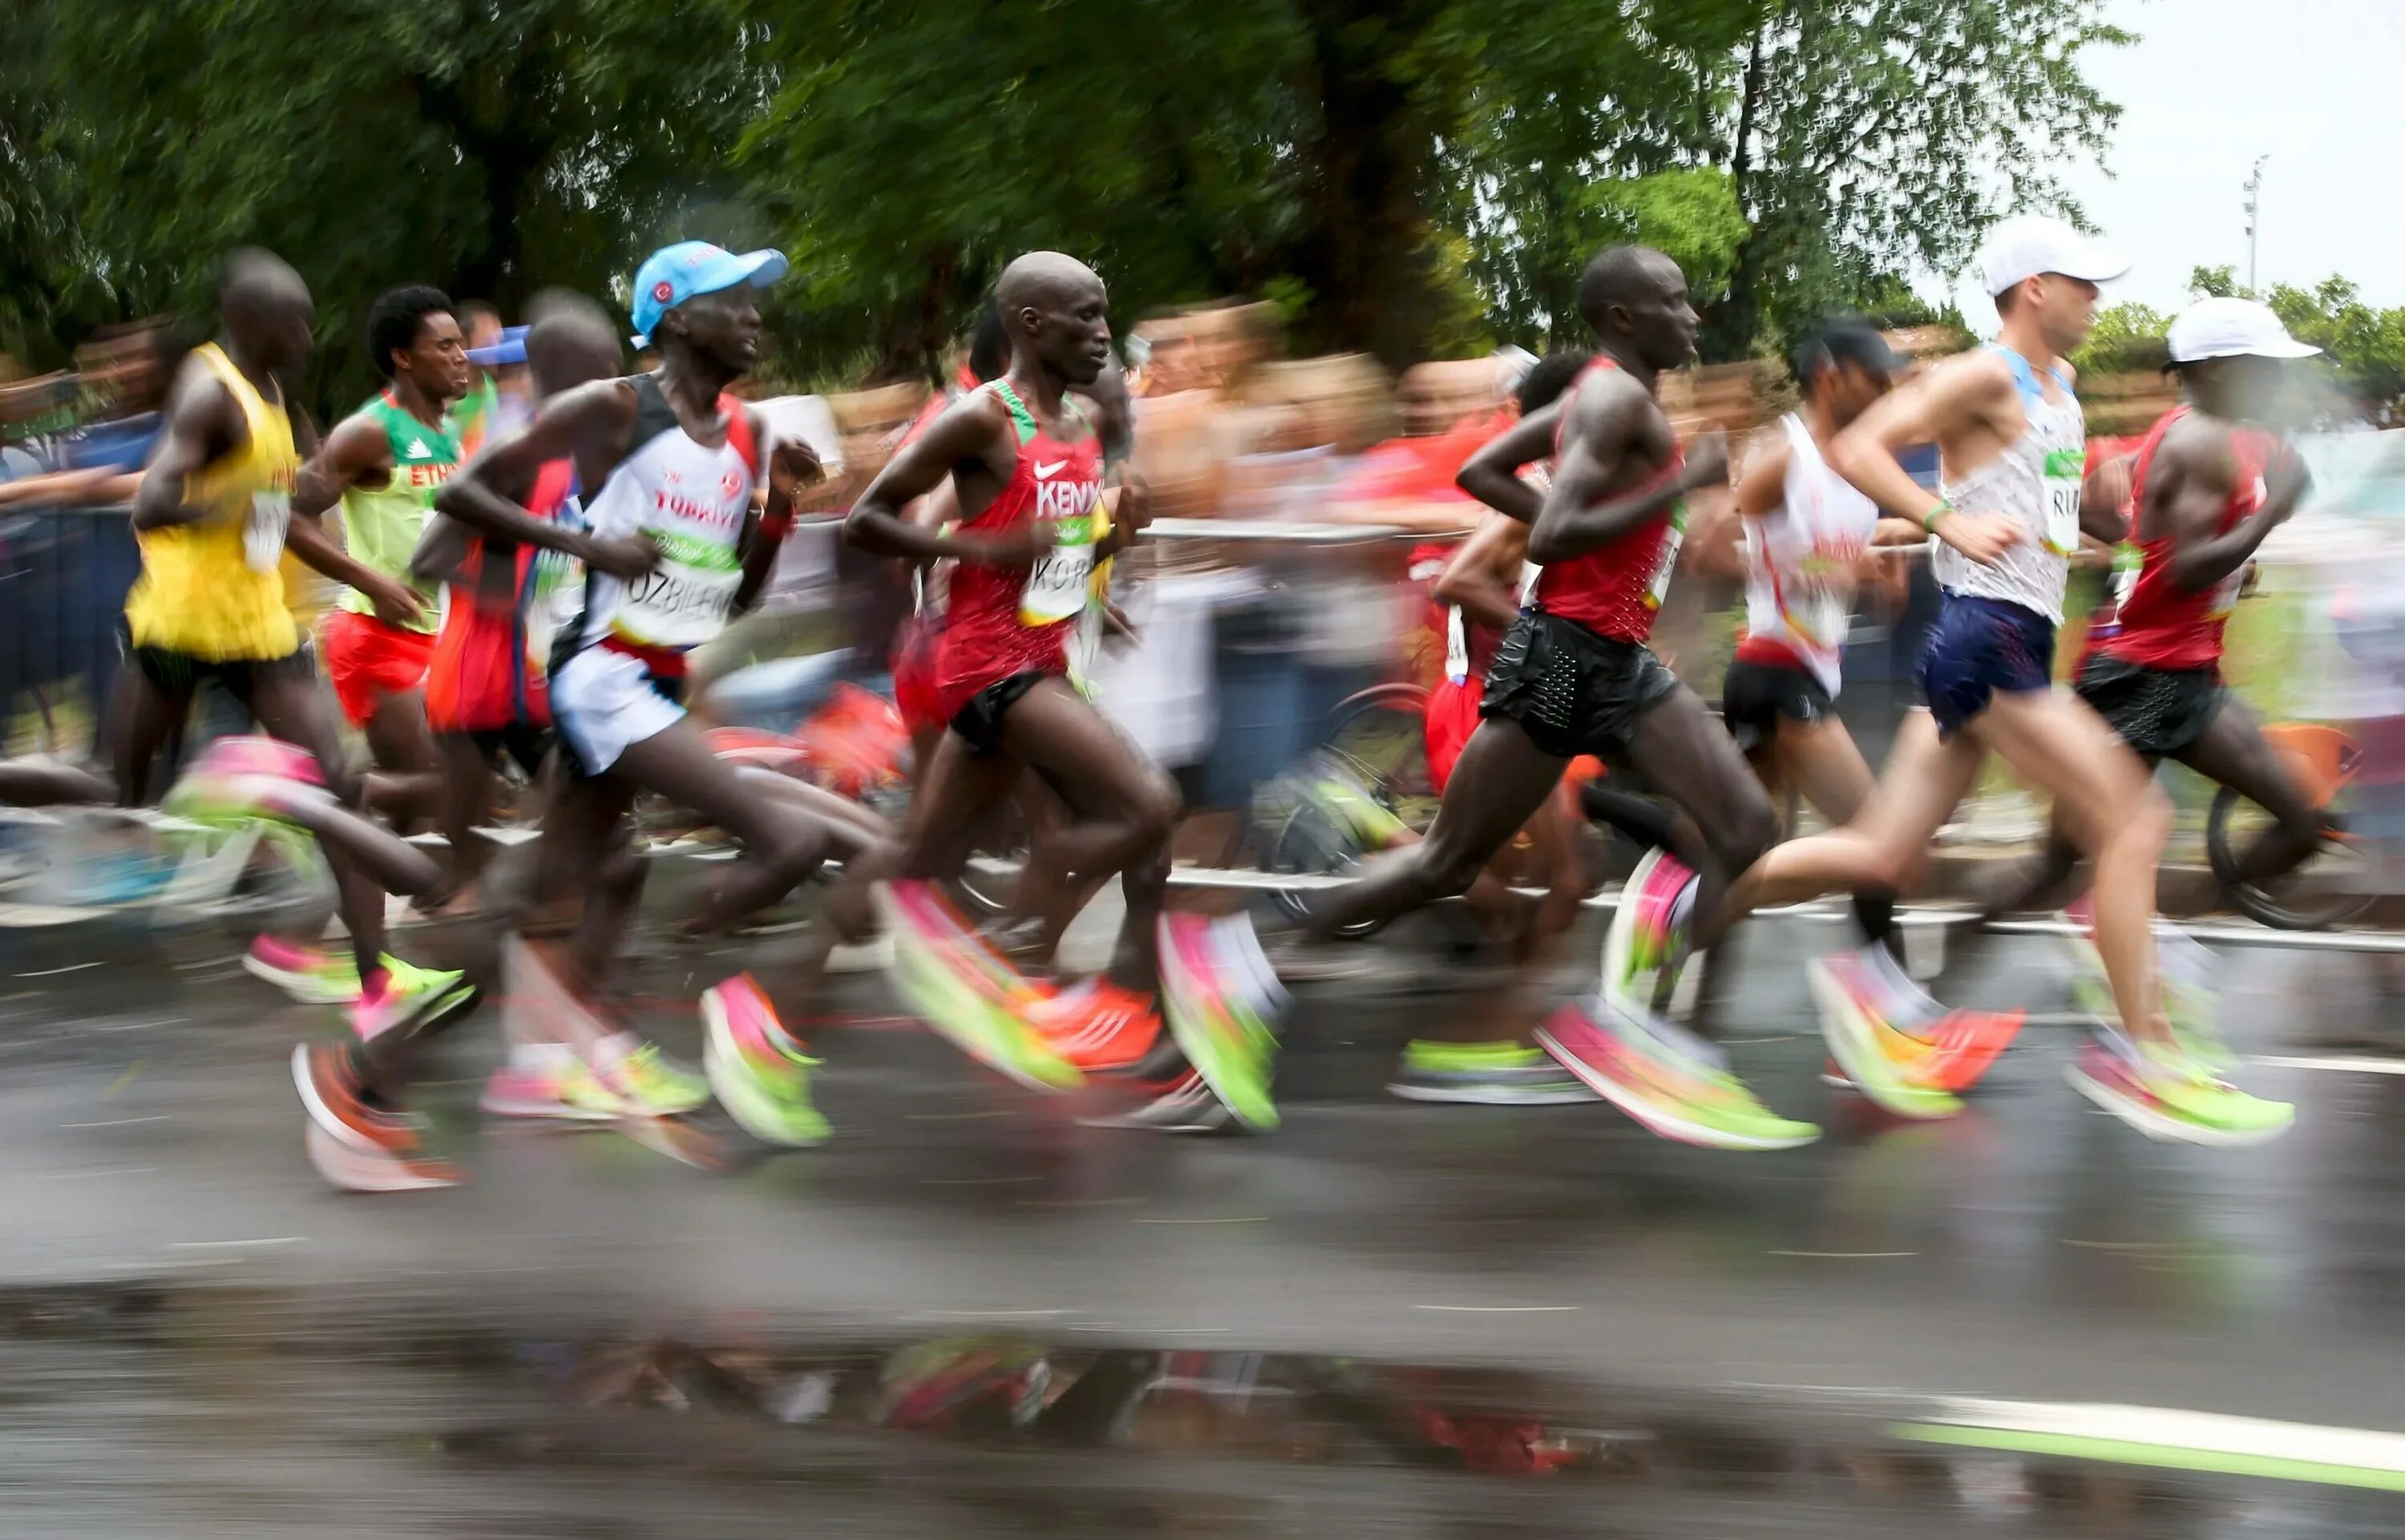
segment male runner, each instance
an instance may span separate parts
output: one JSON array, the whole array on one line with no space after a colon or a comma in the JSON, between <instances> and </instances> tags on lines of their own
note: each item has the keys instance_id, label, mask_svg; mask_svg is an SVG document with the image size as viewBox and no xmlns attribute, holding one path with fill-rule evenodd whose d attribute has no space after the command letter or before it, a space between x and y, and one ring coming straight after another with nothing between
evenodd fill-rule
<instances>
[{"instance_id":1,"label":"male runner","mask_svg":"<svg viewBox=\"0 0 2405 1540\"><path fill-rule=\"evenodd\" d=\"M2224 631L2248 565L2262 541L2289 517L2310 488L2310 474L2294 449L2267 427L2291 361L2321 351L2293 339L2268 306L2240 298L2201 300L2175 319L2167 341L2187 400L2158 421L2142 441L2133 468L2136 567L2117 572L2110 607L2091 625L2074 688L2148 767L2170 757L2257 803L2276 819L2238 859L2233 880L2257 884L2277 878L2313 855L2321 842L2321 819L2246 708L2229 693L2220 675ZM2067 835L2056 828L2046 847L1986 909L1990 914L2018 911L2038 901L2069 876L2078 851ZM2211 1028L2172 990L2165 997L2175 1025L2195 1043Z\"/></svg>"},{"instance_id":2,"label":"male runner","mask_svg":"<svg viewBox=\"0 0 2405 1540\"><path fill-rule=\"evenodd\" d=\"M1716 435L1684 454L1655 395L1657 375L1690 358L1698 323L1678 264L1653 248L1623 246L1602 249L1584 269L1578 290L1582 313L1597 338L1597 356L1568 395L1504 432L1461 469L1460 485L1492 507L1529 526L1527 558L1542 566L1532 604L1514 621L1488 673L1479 726L1456 765L1428 838L1320 906L1310 927L1320 938L1462 892L1551 794L1571 757L1587 753L1633 768L1695 822L1710 857L1676 900L1693 913L1698 947L1718 936L1721 892L1772 840L1776 820L1761 786L1720 725L1644 644L1676 564L1687 492L1725 479L1725 451ZM1733 1148L1777 1149L1810 1141L1818 1129L1772 1115L1725 1067L1718 1048L1681 1027L1607 996L1592 1015L1566 1006L1539 1033L1539 1042L1589 1085L1661 1134ZM1556 459L1552 487L1540 494L1518 471L1551 455Z\"/></svg>"},{"instance_id":3,"label":"male runner","mask_svg":"<svg viewBox=\"0 0 2405 1540\"><path fill-rule=\"evenodd\" d=\"M495 770L505 754L530 778L540 774L552 737L545 669L553 637L543 605L577 558L499 534L471 535L456 519L438 514L429 523L412 564L420 580L448 580L448 599L426 674L426 721L443 770L443 828L450 846L450 868L437 892L420 900L421 907L481 907L475 885L492 851L480 827L491 811ZM604 311L581 297L562 292L538 296L524 346L538 403L621 372L622 347ZM584 524L571 459L548 462L530 484L508 488L530 518L581 531Z\"/></svg>"},{"instance_id":4,"label":"male runner","mask_svg":"<svg viewBox=\"0 0 2405 1540\"><path fill-rule=\"evenodd\" d=\"M435 587L413 578L409 569L437 490L462 458L445 419L446 407L466 390L470 376L461 331L442 290L418 284L392 290L376 299L367 317L368 350L387 387L330 433L319 452L301 471L293 501L293 518L311 532L325 511L341 502L345 553L375 580L364 586L354 581L320 630L323 662L346 721L363 732L375 762L385 773L385 812L403 833L433 811L440 795L440 766L425 725L423 685L440 610Z\"/></svg>"},{"instance_id":5,"label":"male runner","mask_svg":"<svg viewBox=\"0 0 2405 1540\"><path fill-rule=\"evenodd\" d=\"M687 653L711 640L760 592L793 518L795 494L818 471L806 445L783 444L763 456L765 424L726 389L756 361L762 326L753 293L784 275L787 261L774 250L739 255L691 240L654 252L634 276L636 344L660 356L656 373L586 384L552 398L525 431L497 441L438 495L438 509L478 533L578 557L587 568L584 610L561 635L550 675L549 700L568 773L543 824L541 893L584 897L572 944L547 957L523 942L511 947L510 996L550 1018L531 1032L571 1045L610 1099L603 1109L558 1106L561 1116L668 1116L696 1109L717 1083L731 1113L752 1133L782 1144L816 1143L826 1132L808 1095L809 1064L747 975L703 992L711 1082L676 1066L612 1021L596 996L619 950L643 865L628 847L623 826L639 792L651 790L730 833L743 849L689 928L717 929L777 899L812 871L835 842L831 830L784 799L760 795L738 769L715 756L679 702ZM572 460L589 530L531 516L517 500L557 460ZM372 1062L318 1060L305 1069L329 1104L388 1070ZM767 480L766 509L754 515L753 489Z\"/></svg>"},{"instance_id":6,"label":"male runner","mask_svg":"<svg viewBox=\"0 0 2405 1540\"><path fill-rule=\"evenodd\" d=\"M2118 511L2084 486L2085 425L2064 360L2091 332L2100 285L2126 270L2061 221L2035 216L2008 219L1989 235L1979 265L2003 323L2000 341L1950 360L1870 409L1831 445L1831 464L1888 513L1932 530L1942 605L1920 660L1927 710L1906 717L1877 795L1849 827L1777 847L1737 885L1731 907L1806 898L1834 888L1909 887L1936 832L1970 788L1989 752L2001 755L2024 782L2055 797L2057 815L2095 863L2095 940L2127 1032L2076 1072L2081 1090L2153 1135L2216 1143L2270 1137L2291 1122L2293 1110L2225 1085L2172 1034L2158 994L2151 925L2157 868L2169 830L2170 810L2139 762L2087 704L2053 689L2050 666L2070 556L2084 527L2107 538L2118 534ZM1941 1116L1960 1104L1922 1074L1929 1045L1893 1029L1874 982L1842 957L1817 961L1810 971L1834 1057L1866 1095L1905 1116ZM1922 489L1896 459L1902 446L1934 442L1941 451L1942 496Z\"/></svg>"},{"instance_id":7,"label":"male runner","mask_svg":"<svg viewBox=\"0 0 2405 1540\"><path fill-rule=\"evenodd\" d=\"M126 709L115 757L120 795L131 805L144 801L151 758L186 719L199 684L215 677L269 733L315 758L314 771L288 764L253 774L262 760L237 748L204 759L177 787L176 799L201 813L263 816L299 825L316 836L337 883L341 916L351 937L353 971L330 1000L349 1002L352 1025L362 1038L387 1033L459 994L459 974L414 969L384 954L386 893L420 893L437 875L429 858L357 818L331 815L322 787L354 809L361 796L289 609L282 563L299 454L277 375L306 360L315 307L299 275L270 253L246 249L231 259L221 291L222 339L193 350L171 390L163 445L142 477L133 516L144 569L126 602L131 651L123 679Z\"/></svg>"},{"instance_id":8,"label":"male runner","mask_svg":"<svg viewBox=\"0 0 2405 1540\"><path fill-rule=\"evenodd\" d=\"M966 395L896 455L853 504L846 537L871 554L955 562L936 670L936 706L949 725L923 771L893 869L906 903L922 902L921 883L956 871L970 835L1032 768L1065 803L1071 822L1048 842L1050 858L1072 882L1119 874L1128 910L1118 946L1102 984L1075 1002L1086 1019L1033 1032L1016 1009L935 1010L934 1024L977 1057L1033 1084L1073 1084L1078 1073L1057 1047L1092 1035L1091 1050L1113 1059L1158 1034L1156 939L1180 800L1171 779L1145 760L1069 682L1069 646L1095 567L1131 539L1142 510L1124 502L1107 535L1094 540L1091 521L1104 488L1104 442L1069 392L1090 387L1110 363L1106 293L1093 271L1058 252L1033 252L1011 262L995 291L1012 358L1003 377ZM950 478L962 521L949 536L910 522L902 510Z\"/></svg>"}]
</instances>

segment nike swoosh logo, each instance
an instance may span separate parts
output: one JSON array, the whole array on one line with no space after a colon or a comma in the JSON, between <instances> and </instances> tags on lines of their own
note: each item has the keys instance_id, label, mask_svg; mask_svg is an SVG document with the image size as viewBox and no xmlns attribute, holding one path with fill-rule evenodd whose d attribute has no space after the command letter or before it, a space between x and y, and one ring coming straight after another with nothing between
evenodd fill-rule
<instances>
[{"instance_id":1,"label":"nike swoosh logo","mask_svg":"<svg viewBox=\"0 0 2405 1540\"><path fill-rule=\"evenodd\" d=\"M1069 462L1064 460L1047 464L1038 461L1034 468L1037 478L1048 478L1056 473Z\"/></svg>"}]
</instances>

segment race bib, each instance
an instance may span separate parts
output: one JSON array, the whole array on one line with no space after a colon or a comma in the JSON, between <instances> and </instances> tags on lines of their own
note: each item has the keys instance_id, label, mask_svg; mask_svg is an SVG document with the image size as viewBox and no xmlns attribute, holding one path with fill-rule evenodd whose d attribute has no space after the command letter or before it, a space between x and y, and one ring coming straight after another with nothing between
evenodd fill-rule
<instances>
[{"instance_id":1,"label":"race bib","mask_svg":"<svg viewBox=\"0 0 2405 1540\"><path fill-rule=\"evenodd\" d=\"M1469 671L1469 662L1465 618L1459 606L1450 606L1447 612L1447 639L1444 669L1446 677L1456 684L1466 681Z\"/></svg>"},{"instance_id":2,"label":"race bib","mask_svg":"<svg viewBox=\"0 0 2405 1540\"><path fill-rule=\"evenodd\" d=\"M280 561L290 519L290 494L281 490L254 492L244 528L245 562L253 571L262 572L276 571Z\"/></svg>"},{"instance_id":3,"label":"race bib","mask_svg":"<svg viewBox=\"0 0 2405 1540\"><path fill-rule=\"evenodd\" d=\"M2114 615L2117 617L2124 612L2131 598L2143 570L2143 552L2136 544L2125 541L2117 544L2114 555L2112 586Z\"/></svg>"},{"instance_id":4,"label":"race bib","mask_svg":"<svg viewBox=\"0 0 2405 1540\"><path fill-rule=\"evenodd\" d=\"M612 622L612 629L628 641L653 647L690 648L713 640L723 632L742 578L740 560L734 546L654 529L641 530L660 547L663 560L652 572L629 585L627 594Z\"/></svg>"},{"instance_id":5,"label":"race bib","mask_svg":"<svg viewBox=\"0 0 2405 1540\"><path fill-rule=\"evenodd\" d=\"M1523 560L1522 577L1518 594L1518 606L1524 610L1531 606L1535 601L1542 569L1538 563Z\"/></svg>"},{"instance_id":6,"label":"race bib","mask_svg":"<svg viewBox=\"0 0 2405 1540\"><path fill-rule=\"evenodd\" d=\"M1682 500L1674 505L1653 572L1646 591L1645 600L1648 609L1658 611L1665 600L1683 540L1687 520L1687 507Z\"/></svg>"},{"instance_id":7,"label":"race bib","mask_svg":"<svg viewBox=\"0 0 2405 1540\"><path fill-rule=\"evenodd\" d=\"M2051 450L2046 458L2043 475L2045 505L2044 545L2048 551L2062 556L2074 555L2079 547L2081 498L2085 459L2084 449Z\"/></svg>"},{"instance_id":8,"label":"race bib","mask_svg":"<svg viewBox=\"0 0 2405 1540\"><path fill-rule=\"evenodd\" d=\"M2206 617L2213 620L2226 620L2234 614L2243 586L2247 567L2243 564L2240 569L2228 576L2215 590Z\"/></svg>"},{"instance_id":9,"label":"race bib","mask_svg":"<svg viewBox=\"0 0 2405 1540\"><path fill-rule=\"evenodd\" d=\"M1033 569L1021 595L1020 622L1031 627L1048 626L1078 615L1087 604L1095 552L1092 520L1087 516L1060 519L1058 542Z\"/></svg>"}]
</instances>

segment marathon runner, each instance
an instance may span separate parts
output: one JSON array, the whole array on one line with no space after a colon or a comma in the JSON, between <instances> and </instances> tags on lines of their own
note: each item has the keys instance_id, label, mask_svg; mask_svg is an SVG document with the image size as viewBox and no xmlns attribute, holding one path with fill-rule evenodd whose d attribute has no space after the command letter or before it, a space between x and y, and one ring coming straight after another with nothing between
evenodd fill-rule
<instances>
[{"instance_id":1,"label":"marathon runner","mask_svg":"<svg viewBox=\"0 0 2405 1540\"><path fill-rule=\"evenodd\" d=\"M448 596L426 675L426 718L443 770L443 829L450 844L451 863L442 885L420 900L422 909L483 907L475 884L492 851L480 827L491 811L495 770L505 755L530 779L539 777L553 740L545 670L552 634L546 604L585 545L572 459L547 462L531 483L501 488L517 502L525 516L562 535L561 548L547 548L507 533L475 534L446 514L431 519L412 563L420 581L447 581ZM605 313L593 303L565 292L539 296L523 346L539 402L620 374L622 347Z\"/></svg>"},{"instance_id":2,"label":"marathon runner","mask_svg":"<svg viewBox=\"0 0 2405 1540\"><path fill-rule=\"evenodd\" d=\"M922 884L957 872L968 841L1033 769L1064 802L1071 822L1048 841L1049 859L1074 880L1119 875L1128 909L1118 949L1104 977L1034 1025L1039 1001L1013 977L999 982L1008 998L930 1012L934 1024L975 1056L1029 1083L1059 1087L1080 1078L1075 1060L1118 1065L1139 1058L1159 1034L1157 936L1180 799L1172 780L1135 750L1069 681L1071 636L1089 603L1091 571L1131 539L1142 509L1123 502L1107 535L1093 538L1104 474L1103 437L1069 392L1089 388L1111 363L1106 293L1098 275L1064 254L1036 251L1013 261L995 291L1011 350L1009 369L955 403L895 456L853 505L846 537L870 554L955 562L935 672L935 707L948 726L923 771L894 865L898 946L918 930L963 947L971 940L949 916L921 912L933 896ZM949 478L962 521L949 536L911 522L903 511Z\"/></svg>"},{"instance_id":3,"label":"marathon runner","mask_svg":"<svg viewBox=\"0 0 2405 1540\"><path fill-rule=\"evenodd\" d=\"M1578 290L1581 312L1597 337L1597 356L1568 395L1500 434L1462 467L1460 484L1483 502L1530 527L1526 557L1542 567L1531 605L1513 622L1488 673L1479 726L1460 756L1428 838L1320 905L1309 927L1320 939L1462 892L1552 794L1569 760L1584 753L1634 769L1695 824L1709 856L1699 874L1657 853L1644 869L1699 948L1718 936L1723 885L1768 846L1776 823L1767 797L1723 728L1644 644L1676 564L1687 492L1725 480L1725 450L1716 434L1683 451L1655 395L1657 375L1692 357L1697 323L1679 265L1654 249L1619 245L1600 251L1585 267ZM1539 1030L1539 1042L1589 1086L1663 1135L1733 1148L1778 1149L1810 1141L1819 1129L1772 1115L1730 1071L1714 1044L1607 989L1592 1013L1566 1005ZM1518 471L1551 455L1556 461L1551 487L1540 494Z\"/></svg>"},{"instance_id":4,"label":"marathon runner","mask_svg":"<svg viewBox=\"0 0 2405 1540\"><path fill-rule=\"evenodd\" d=\"M471 378L462 332L446 294L416 284L386 292L371 307L366 330L370 356L388 383L380 393L330 433L319 452L301 470L291 509L304 553L323 514L340 502L344 552L365 574L332 573L349 585L319 632L323 662L346 722L362 732L383 776L382 794L371 801L405 833L435 811L441 789L440 767L425 722L424 680L439 615L437 589L413 577L409 568L429 513L433 494L462 458L445 417L447 406L465 393Z\"/></svg>"},{"instance_id":5,"label":"marathon runner","mask_svg":"<svg viewBox=\"0 0 2405 1540\"><path fill-rule=\"evenodd\" d=\"M806 445L781 444L764 456L765 425L726 389L754 365L762 329L753 292L783 276L787 260L773 250L737 255L704 242L680 242L653 254L634 276L636 343L661 357L656 373L585 384L552 398L524 432L499 439L442 490L437 508L476 533L575 556L588 569L582 611L558 638L548 693L567 775L543 821L539 896L582 895L583 913L568 948L510 943L504 971L517 1040L554 1046L527 1067L537 1087L513 1109L565 1118L665 1117L694 1110L709 1098L710 1084L615 1024L598 995L620 949L643 868L625 831L637 795L652 791L732 835L743 847L688 929L717 929L774 901L813 871L834 842L829 827L780 798L761 796L740 770L716 756L680 703L687 653L713 639L760 592L793 518L795 494L818 471ZM713 1081L739 1088L727 1109L748 1130L783 1144L815 1143L826 1129L809 1099L809 1060L747 975L715 984L701 996ZM556 460L572 461L589 530L532 517L519 502ZM340 1111L387 1067L320 1057L308 1069L347 1138L377 1137ZM754 488L766 482L766 509L754 516Z\"/></svg>"},{"instance_id":6,"label":"marathon runner","mask_svg":"<svg viewBox=\"0 0 2405 1540\"><path fill-rule=\"evenodd\" d=\"M1490 514L1437 574L1432 596L1446 607L1445 675L1431 688L1424 713L1427 765L1432 787L1442 796L1477 722L1486 672L1536 580L1537 569L1526 561L1528 526L1503 514ZM1472 1013L1452 1033L1438 1028L1409 1042L1389 1092L1406 1099L1497 1105L1546 1105L1592 1099L1586 1088L1534 1044L1532 1019L1500 1035L1492 1017ZM1543 869L1547 890L1514 940L1515 996L1554 958L1560 940L1573 925L1589 886L1572 789L1565 784L1550 795L1523 830ZM1544 410L1586 370L1592 355L1569 351L1549 355L1532 367L1516 390L1522 417ZM1499 854L1470 897L1509 881L1505 856ZM1541 488L1544 472L1538 467L1526 474Z\"/></svg>"},{"instance_id":7,"label":"marathon runner","mask_svg":"<svg viewBox=\"0 0 2405 1540\"><path fill-rule=\"evenodd\" d=\"M2084 530L2110 540L2120 533L2118 508L2085 486L2085 424L2065 360L2091 332L2100 285L2127 270L2061 221L2031 215L2004 221L1984 244L1979 268L2003 323L1999 341L1951 360L1872 407L1831 445L1831 464L1886 511L1932 530L1942 604L1919 665L1927 709L1908 714L1876 795L1848 828L1777 847L1737 885L1737 904L1793 901L1836 888L1910 888L1932 842L1993 751L2026 783L2055 797L2057 816L2095 864L2095 939L2125 1028L2081 1060L2073 1080L2083 1093L2154 1136L2222 1143L2269 1137L2287 1126L2294 1110L2229 1087L2173 1033L2159 994L2151 925L2158 864L2169 831L2170 809L2140 763L2088 705L2052 688L2051 661L2071 553ZM1811 965L1832 1053L1847 1076L1881 1106L1906 1116L1946 1116L1961 1104L1931 1078L1931 1045L1898 1029L1875 981L1842 954ZM1896 460L1903 446L1934 442L1940 447L1943 494L1933 497Z\"/></svg>"},{"instance_id":8,"label":"marathon runner","mask_svg":"<svg viewBox=\"0 0 2405 1540\"><path fill-rule=\"evenodd\" d=\"M2254 801L2276 820L2238 859L2234 881L2257 885L2288 872L2319 848L2322 821L2247 709L2229 693L2220 674L2224 632L2249 564L2261 542L2291 516L2312 487L2302 458L2268 427L2289 361L2322 351L2292 338L2267 305L2235 297L2196 303L2173 322L2168 338L2172 363L2187 399L2154 424L2138 449L2132 475L2137 567L2117 572L2111 610L2091 627L2074 688L2148 766L2171 758ZM2069 876L2077 849L2057 830L2045 855L1997 911L2025 908Z\"/></svg>"},{"instance_id":9,"label":"marathon runner","mask_svg":"<svg viewBox=\"0 0 2405 1540\"><path fill-rule=\"evenodd\" d=\"M251 970L328 1003L347 1003L354 1030L367 1039L406 1025L432 1007L457 1005L461 975L414 968L384 953L386 895L421 893L437 876L429 857L334 805L359 806L361 794L288 601L287 528L300 454L277 374L301 367L311 346L312 300L298 273L268 252L246 249L231 259L221 292L222 339L197 347L182 367L168 402L165 437L136 491L133 518L144 567L126 604L130 653L120 689L125 706L115 767L120 795L130 806L144 801L151 759L185 721L200 684L215 678L273 738L302 750L301 760L257 751L260 740L227 741L177 784L175 803L201 817L261 817L298 826L315 835L334 876L353 954L347 967L312 965L310 949L262 937L246 962ZM345 565L339 551L315 550L312 558Z\"/></svg>"}]
</instances>

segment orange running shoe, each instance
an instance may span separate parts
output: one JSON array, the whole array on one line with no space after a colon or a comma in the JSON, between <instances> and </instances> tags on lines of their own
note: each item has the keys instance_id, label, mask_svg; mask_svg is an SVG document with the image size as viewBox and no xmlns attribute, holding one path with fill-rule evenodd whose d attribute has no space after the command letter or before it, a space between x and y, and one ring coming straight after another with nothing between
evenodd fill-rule
<instances>
[{"instance_id":1,"label":"orange running shoe","mask_svg":"<svg viewBox=\"0 0 2405 1540\"><path fill-rule=\"evenodd\" d=\"M1128 1068L1141 1061L1160 1038L1161 1021L1157 1000L1101 977L1035 1002L1026 1012L1027 1024L1047 1041L1056 1053L1082 1071L1091 1073Z\"/></svg>"}]
</instances>

